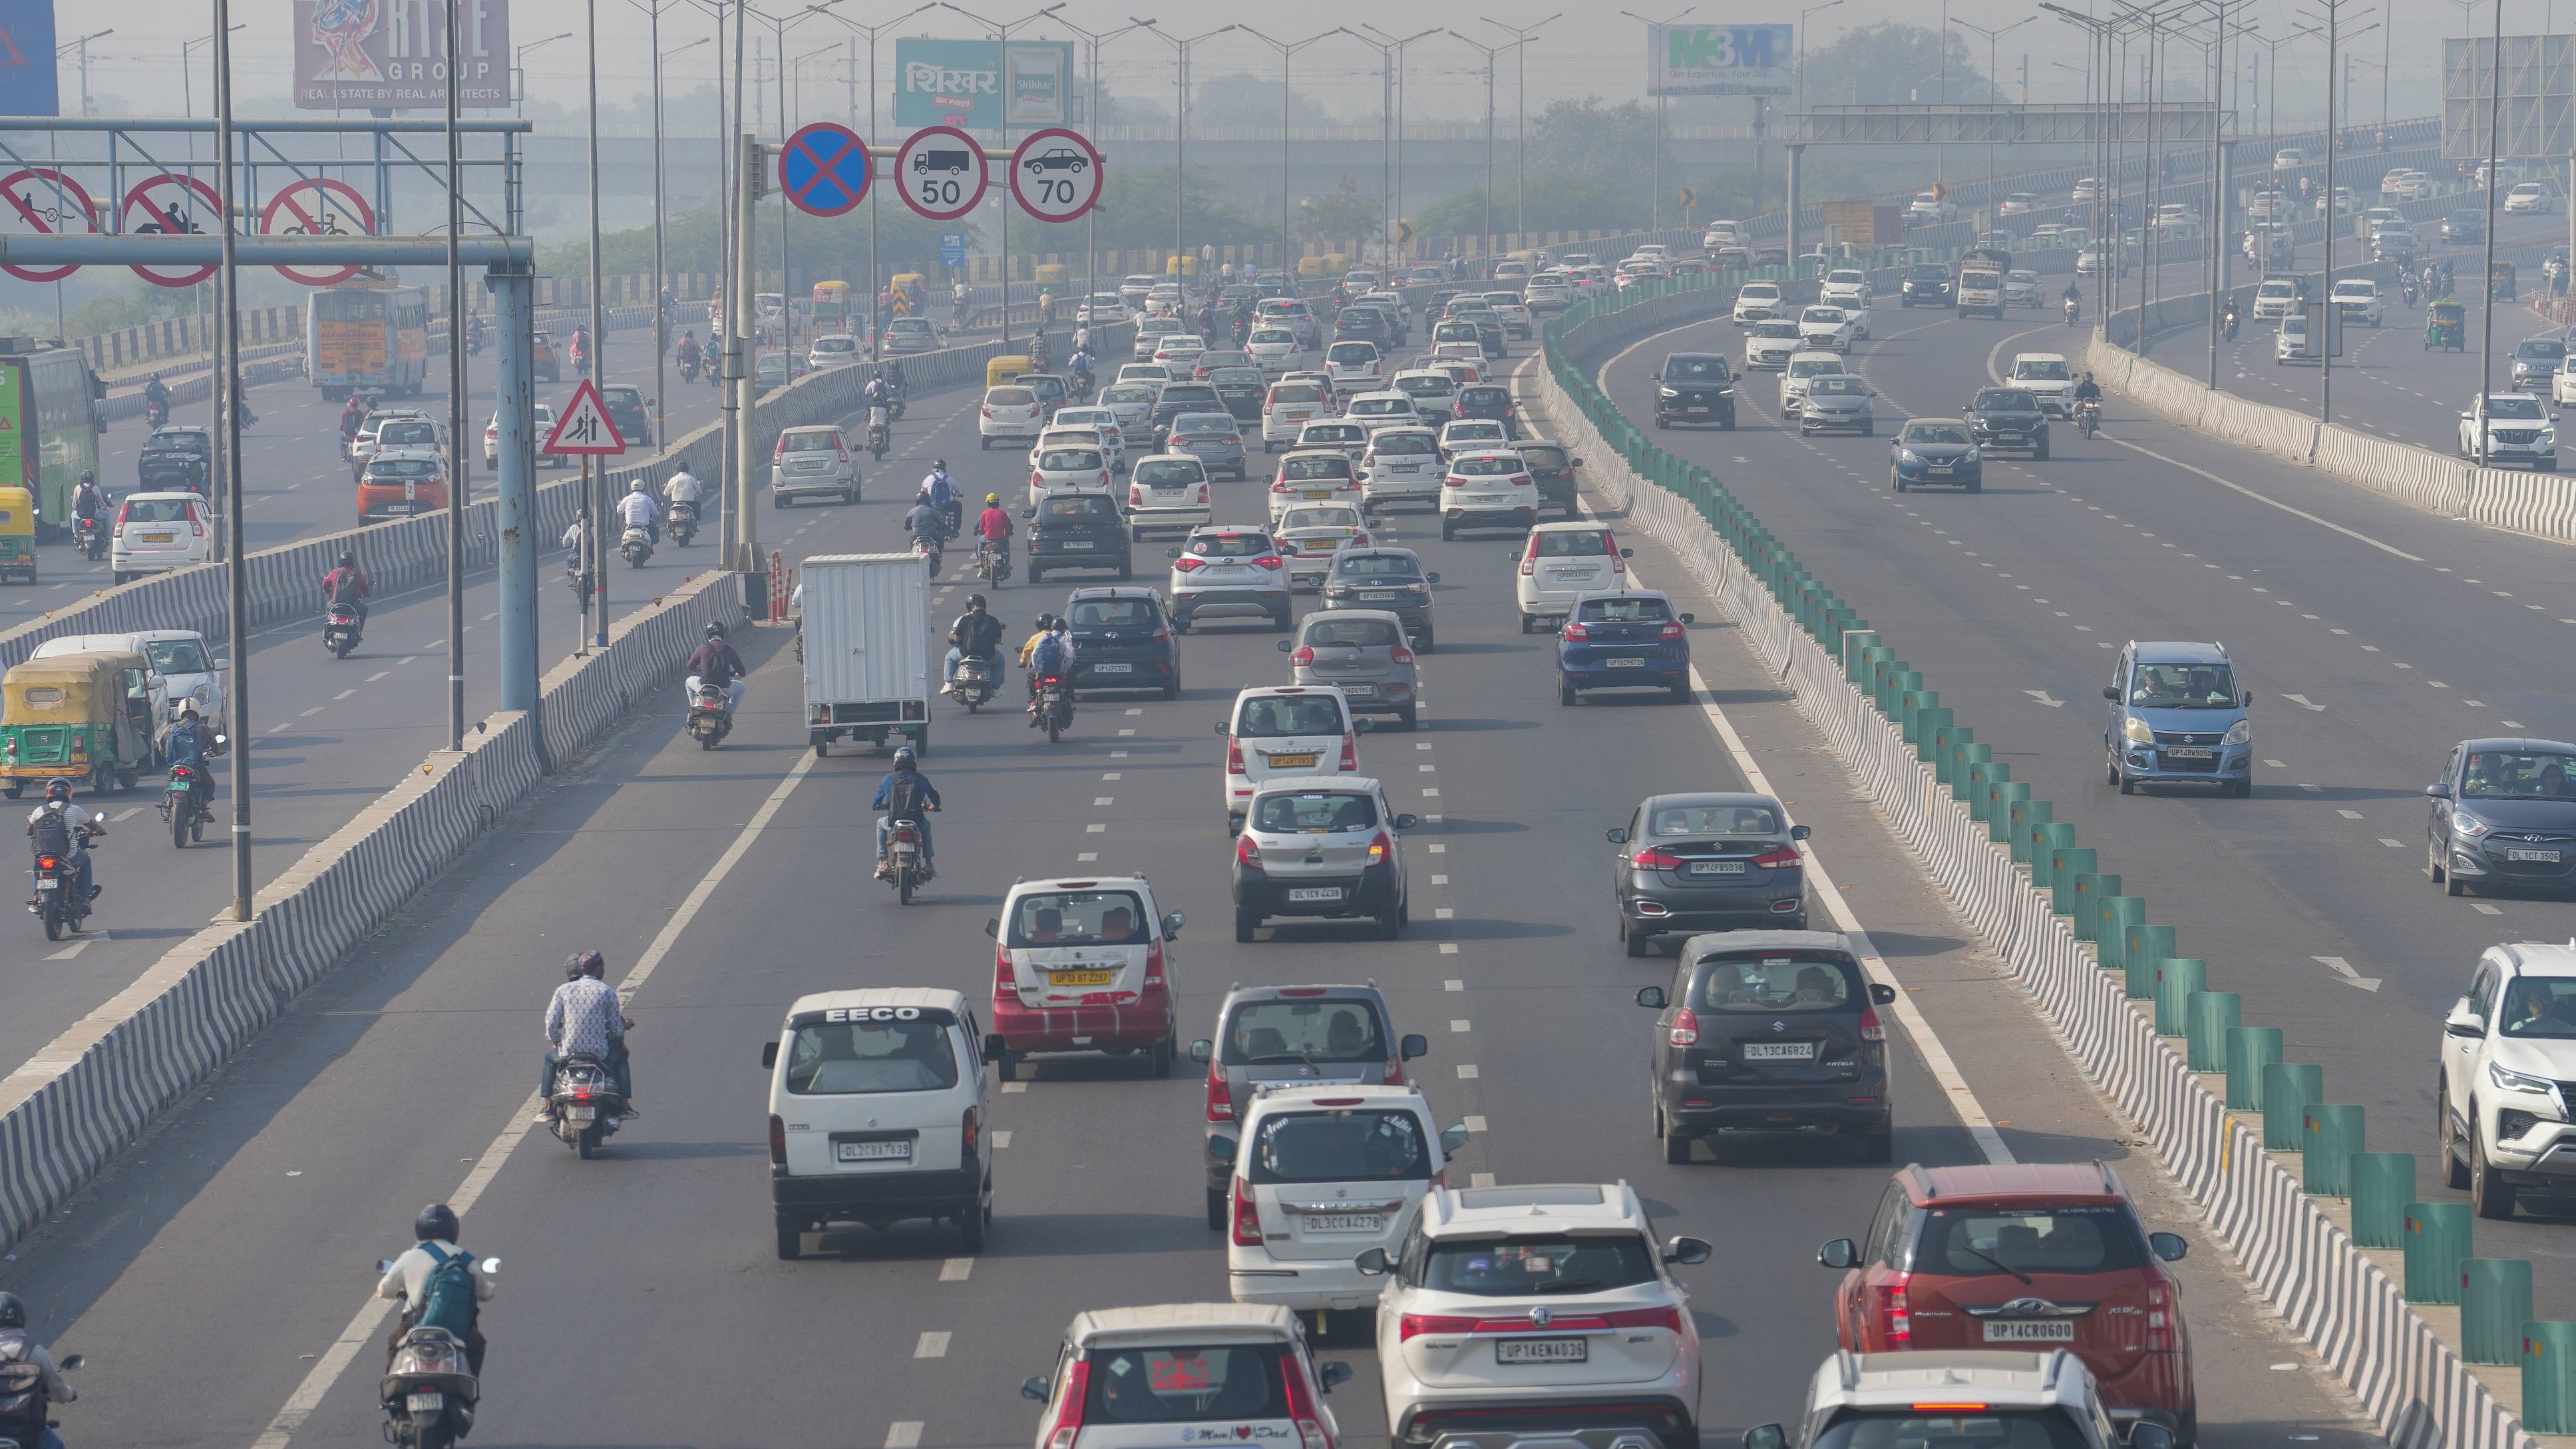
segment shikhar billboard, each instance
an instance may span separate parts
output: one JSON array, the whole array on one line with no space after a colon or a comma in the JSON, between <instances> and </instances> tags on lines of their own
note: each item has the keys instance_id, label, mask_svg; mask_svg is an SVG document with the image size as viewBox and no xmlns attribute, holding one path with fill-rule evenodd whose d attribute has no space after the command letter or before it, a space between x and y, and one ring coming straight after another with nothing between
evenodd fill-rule
<instances>
[{"instance_id":1,"label":"shikhar billboard","mask_svg":"<svg viewBox=\"0 0 2576 1449\"><path fill-rule=\"evenodd\" d=\"M445 45L446 6L438 0L293 0L295 106L307 110L443 110L448 102ZM459 106L468 109L504 108L511 104L509 0L456 0L459 31Z\"/></svg>"},{"instance_id":2,"label":"shikhar billboard","mask_svg":"<svg viewBox=\"0 0 2576 1449\"><path fill-rule=\"evenodd\" d=\"M1648 28L1650 95L1787 96L1794 92L1794 28L1790 25L1650 25Z\"/></svg>"},{"instance_id":3,"label":"shikhar billboard","mask_svg":"<svg viewBox=\"0 0 2576 1449\"><path fill-rule=\"evenodd\" d=\"M1072 45L1068 42L959 40L913 37L896 40L895 123L906 128L948 124L972 131L1063 125L1072 120L1068 107L1072 81Z\"/></svg>"}]
</instances>

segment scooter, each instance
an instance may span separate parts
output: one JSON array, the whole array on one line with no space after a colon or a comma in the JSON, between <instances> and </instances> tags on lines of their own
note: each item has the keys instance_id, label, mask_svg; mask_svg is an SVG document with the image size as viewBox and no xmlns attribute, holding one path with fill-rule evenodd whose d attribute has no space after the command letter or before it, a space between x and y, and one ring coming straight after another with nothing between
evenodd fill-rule
<instances>
[{"instance_id":1,"label":"scooter","mask_svg":"<svg viewBox=\"0 0 2576 1449\"><path fill-rule=\"evenodd\" d=\"M695 691L689 708L686 726L688 733L700 743L702 750L711 750L729 734L733 721L732 711L728 705L726 691L722 686L701 683Z\"/></svg>"},{"instance_id":2,"label":"scooter","mask_svg":"<svg viewBox=\"0 0 2576 1449\"><path fill-rule=\"evenodd\" d=\"M653 552L650 531L642 524L629 524L622 533L619 551L631 567L640 568L649 559Z\"/></svg>"},{"instance_id":3,"label":"scooter","mask_svg":"<svg viewBox=\"0 0 2576 1449\"><path fill-rule=\"evenodd\" d=\"M2231 305L2222 315L2222 332L2225 340L2231 343L2237 340L2241 321L2239 312Z\"/></svg>"},{"instance_id":4,"label":"scooter","mask_svg":"<svg viewBox=\"0 0 2576 1449\"><path fill-rule=\"evenodd\" d=\"M914 552L926 559L929 579L937 580L943 568L942 542L938 537L915 534Z\"/></svg>"},{"instance_id":5,"label":"scooter","mask_svg":"<svg viewBox=\"0 0 2576 1449\"><path fill-rule=\"evenodd\" d=\"M604 1063L587 1056L570 1056L558 1067L548 1103L551 1132L586 1161L593 1157L604 1139L616 1131L624 1116L625 1100L617 1086L615 1076Z\"/></svg>"},{"instance_id":6,"label":"scooter","mask_svg":"<svg viewBox=\"0 0 2576 1449\"><path fill-rule=\"evenodd\" d=\"M868 428L867 447L877 462L882 462L890 446L889 430L885 424L872 422Z\"/></svg>"},{"instance_id":7,"label":"scooter","mask_svg":"<svg viewBox=\"0 0 2576 1449\"><path fill-rule=\"evenodd\" d=\"M1073 715L1073 691L1069 683L1060 677L1049 676L1040 680L1037 694L1030 707L1031 726L1045 729L1049 743L1057 742L1063 732L1069 729Z\"/></svg>"},{"instance_id":8,"label":"scooter","mask_svg":"<svg viewBox=\"0 0 2576 1449\"><path fill-rule=\"evenodd\" d=\"M976 571L980 580L990 584L999 585L1008 582L1012 568L1009 551L1006 545L998 546L990 539L979 545L976 561Z\"/></svg>"},{"instance_id":9,"label":"scooter","mask_svg":"<svg viewBox=\"0 0 2576 1449\"><path fill-rule=\"evenodd\" d=\"M380 1382L380 1400L388 1417L383 1434L398 1449L450 1449L471 1430L481 1387L471 1368L464 1340L442 1327L415 1327L405 1331ZM480 1266L484 1274L498 1273L499 1259L487 1257ZM378 1274L391 1271L391 1260L379 1260Z\"/></svg>"},{"instance_id":10,"label":"scooter","mask_svg":"<svg viewBox=\"0 0 2576 1449\"><path fill-rule=\"evenodd\" d=\"M684 384L695 382L700 369L697 355L682 356L678 363L680 379Z\"/></svg>"},{"instance_id":11,"label":"scooter","mask_svg":"<svg viewBox=\"0 0 2576 1449\"><path fill-rule=\"evenodd\" d=\"M362 628L357 611L353 605L335 603L328 607L323 638L326 650L338 658L345 659L362 638Z\"/></svg>"},{"instance_id":12,"label":"scooter","mask_svg":"<svg viewBox=\"0 0 2576 1449\"><path fill-rule=\"evenodd\" d=\"M928 866L920 851L919 822L908 818L898 818L891 823L888 834L885 879L898 893L899 903L909 905L916 889L930 878Z\"/></svg>"},{"instance_id":13,"label":"scooter","mask_svg":"<svg viewBox=\"0 0 2576 1449\"><path fill-rule=\"evenodd\" d=\"M966 706L970 713L978 712L982 704L989 701L998 690L998 674L992 660L979 656L967 656L960 659L955 673L943 688L943 692Z\"/></svg>"},{"instance_id":14,"label":"scooter","mask_svg":"<svg viewBox=\"0 0 2576 1449\"><path fill-rule=\"evenodd\" d=\"M213 820L210 795L211 783L197 767L181 764L171 768L159 809L164 821L170 826L173 848L183 848L202 839L203 826ZM216 740L219 746L224 738L218 734Z\"/></svg>"},{"instance_id":15,"label":"scooter","mask_svg":"<svg viewBox=\"0 0 2576 1449\"><path fill-rule=\"evenodd\" d=\"M28 904L29 912L41 916L49 941L59 940L66 932L77 935L92 909L92 903L78 888L78 865L70 854L37 853L33 869L34 897ZM85 843L94 848L98 838L93 835Z\"/></svg>"},{"instance_id":16,"label":"scooter","mask_svg":"<svg viewBox=\"0 0 2576 1449\"><path fill-rule=\"evenodd\" d=\"M2063 307L2066 323L2070 328L2077 325L2080 309L2080 304L2076 299L2068 298L2063 302Z\"/></svg>"},{"instance_id":17,"label":"scooter","mask_svg":"<svg viewBox=\"0 0 2576 1449\"><path fill-rule=\"evenodd\" d=\"M667 533L676 547L688 547L698 527L696 505L685 501L675 501L671 504L667 522Z\"/></svg>"}]
</instances>

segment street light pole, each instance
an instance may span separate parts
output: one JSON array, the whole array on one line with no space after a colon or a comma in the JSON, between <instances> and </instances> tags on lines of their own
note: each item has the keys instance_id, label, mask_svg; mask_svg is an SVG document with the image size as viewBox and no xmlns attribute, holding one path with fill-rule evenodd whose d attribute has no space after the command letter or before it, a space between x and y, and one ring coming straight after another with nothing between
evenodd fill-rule
<instances>
[{"instance_id":1,"label":"street light pole","mask_svg":"<svg viewBox=\"0 0 2576 1449\"><path fill-rule=\"evenodd\" d=\"M1151 25L1151 21L1136 22L1105 32L1093 32L1072 24L1059 16L1052 17L1056 23L1089 43L1088 101L1085 110L1088 125L1096 129L1099 125L1099 52L1103 44L1143 25ZM1084 296L1076 314L1078 319L1097 291L1096 265L1098 254L1096 238L1098 208L1095 204L1085 215L1086 237L1086 255Z\"/></svg>"},{"instance_id":2,"label":"street light pole","mask_svg":"<svg viewBox=\"0 0 2576 1449\"><path fill-rule=\"evenodd\" d=\"M466 431L468 374L465 343L461 250L463 216L459 89L462 83L457 5L443 6L443 36L446 149L445 206L450 441L447 555L449 751L461 753L464 744L465 706L464 591L465 518L470 480Z\"/></svg>"},{"instance_id":3,"label":"street light pole","mask_svg":"<svg viewBox=\"0 0 2576 1449\"><path fill-rule=\"evenodd\" d=\"M513 67L513 90L514 104L517 114L524 116L524 77L525 59L529 54L550 44L573 37L576 32L566 31L515 47L515 63Z\"/></svg>"},{"instance_id":4,"label":"street light pole","mask_svg":"<svg viewBox=\"0 0 2576 1449\"><path fill-rule=\"evenodd\" d=\"M1989 90L1989 141L1987 147L1989 167L1984 197L1988 218L1988 230L2000 225L2000 214L1996 194L1997 180L1996 157L1991 128L1992 122L1991 112L1994 98L1999 92L1996 82L1996 52L2000 36L2035 20L2037 16L2027 16L2006 26L1990 29L1953 17L1952 23L1987 38L1989 42L1989 65L1986 80Z\"/></svg>"},{"instance_id":5,"label":"street light pole","mask_svg":"<svg viewBox=\"0 0 2576 1449\"><path fill-rule=\"evenodd\" d=\"M1479 251L1490 273L1495 248L1492 218L1492 195L1494 182L1495 108L1496 64L1499 54L1518 45L1517 41L1504 46L1487 46L1450 29L1447 34L1481 54L1485 61L1485 74L1488 103L1486 121L1486 172L1483 190L1483 229Z\"/></svg>"},{"instance_id":6,"label":"street light pole","mask_svg":"<svg viewBox=\"0 0 2576 1449\"><path fill-rule=\"evenodd\" d=\"M1334 35L1348 33L1339 27L1296 42L1283 42L1247 25L1237 27L1279 52L1282 62L1282 162L1281 253L1283 261L1291 255L1292 237L1293 189L1290 178L1291 60L1297 51Z\"/></svg>"},{"instance_id":7,"label":"street light pole","mask_svg":"<svg viewBox=\"0 0 2576 1449\"><path fill-rule=\"evenodd\" d=\"M1653 141L1653 154L1650 187L1650 229L1660 230L1660 203L1663 192L1662 177L1662 161L1665 141L1667 98L1659 92L1655 97L1656 107L1656 129ZM1676 12L1666 20L1658 22L1623 8L1617 13L1647 26L1650 43L1655 27L1674 23L1695 11L1695 4Z\"/></svg>"},{"instance_id":8,"label":"street light pole","mask_svg":"<svg viewBox=\"0 0 2576 1449\"><path fill-rule=\"evenodd\" d=\"M2482 467L2490 461L2489 412L2491 396L2495 330L2494 258L2495 254L2496 198L2499 191L2499 151L2502 59L2501 46L2503 0L2492 0L2494 15L2489 64L2490 90L2485 182L2485 238L2481 284L2483 299L2481 327L2481 380L2477 409L2477 460Z\"/></svg>"},{"instance_id":9,"label":"street light pole","mask_svg":"<svg viewBox=\"0 0 2576 1449\"><path fill-rule=\"evenodd\" d=\"M1522 27L1511 27L1485 16L1486 23L1513 36L1516 52L1516 176L1515 231L1526 239L1528 228L1526 213L1526 71L1527 41L1539 30L1562 16L1561 11ZM1843 0L1827 0L1827 4L1840 4Z\"/></svg>"},{"instance_id":10,"label":"street light pole","mask_svg":"<svg viewBox=\"0 0 2576 1449\"><path fill-rule=\"evenodd\" d=\"M824 0L808 7L808 13L822 15L867 38L869 59L868 101L861 128L872 133L875 129L877 97L877 41L880 33L937 6L934 0L927 0L901 15L875 25L861 25L831 10L841 0ZM869 212L869 290L871 357L882 358L882 329L885 319L879 312L881 266L879 256L879 187L872 182L867 200Z\"/></svg>"},{"instance_id":11,"label":"street light pole","mask_svg":"<svg viewBox=\"0 0 2576 1449\"><path fill-rule=\"evenodd\" d=\"M1794 38L1793 90L1797 108L1802 111L1806 108L1804 89L1805 72L1804 59L1804 35L1809 16L1843 3L1843 0L1824 0L1824 3L1806 7L1800 11ZM1755 203L1758 211L1761 200L1762 167L1761 140L1756 138L1756 178Z\"/></svg>"},{"instance_id":12,"label":"street light pole","mask_svg":"<svg viewBox=\"0 0 2576 1449\"><path fill-rule=\"evenodd\" d=\"M229 0L213 0L213 76L221 247L217 325L221 338L211 390L217 404L214 482L226 512L229 651L234 673L226 694L231 713L233 813L232 831L233 920L250 921L253 911L252 835L250 750L251 688L246 528L240 446L238 371L236 229L233 203L235 146Z\"/></svg>"},{"instance_id":13,"label":"street light pole","mask_svg":"<svg viewBox=\"0 0 2576 1449\"><path fill-rule=\"evenodd\" d=\"M658 49L659 7L652 11L651 27L655 41L653 78L654 139L654 321L655 353L654 435L657 442L668 440L667 409L668 383L664 364L670 349L668 332L671 316L665 305L669 298L666 225L667 191L664 165L663 62L668 58L709 42L705 36L664 53Z\"/></svg>"},{"instance_id":14,"label":"street light pole","mask_svg":"<svg viewBox=\"0 0 2576 1449\"><path fill-rule=\"evenodd\" d=\"M1405 98L1409 93L1409 82L1404 72L1404 51L1412 43L1440 33L1440 27L1431 27L1400 38L1391 36L1374 26L1363 23L1359 28L1384 46L1381 54L1386 57L1386 87L1393 104L1393 118L1388 130L1393 142L1393 167L1390 190L1394 220L1401 222L1404 167L1404 146Z\"/></svg>"},{"instance_id":15,"label":"street light pole","mask_svg":"<svg viewBox=\"0 0 2576 1449\"><path fill-rule=\"evenodd\" d=\"M1011 352L1010 316L1011 258L1009 243L1009 227L1013 201L1006 169L1005 184L997 200L1001 215L1001 289L1000 326L1003 353ZM1052 17L1069 0L1059 0L1018 20L1003 25L945 0L937 0L939 6L982 24L992 31L997 44L1006 44L1011 31L1041 19ZM1006 106L1002 126L1002 150L1010 151L1010 125Z\"/></svg>"},{"instance_id":16,"label":"street light pole","mask_svg":"<svg viewBox=\"0 0 2576 1449\"><path fill-rule=\"evenodd\" d=\"M598 120L596 0L585 0L587 39L587 119L589 215L589 360L593 379L605 375L605 327L601 300L602 274ZM606 490L607 467L585 456L584 468L593 480L591 490L595 524L590 534L594 554L599 557L593 571L594 596L597 604L593 641L595 648L607 647L609 626L604 543L609 506Z\"/></svg>"},{"instance_id":17,"label":"street light pole","mask_svg":"<svg viewBox=\"0 0 2576 1449\"><path fill-rule=\"evenodd\" d=\"M1182 281L1184 264L1187 257L1183 231L1188 93L1188 55L1191 47L1203 40L1241 28L1234 23L1187 38L1175 37L1162 30L1154 22L1131 16L1131 28L1143 29L1174 46L1176 54L1175 171L1173 202L1173 252L1169 266L1174 283L1187 293Z\"/></svg>"}]
</instances>

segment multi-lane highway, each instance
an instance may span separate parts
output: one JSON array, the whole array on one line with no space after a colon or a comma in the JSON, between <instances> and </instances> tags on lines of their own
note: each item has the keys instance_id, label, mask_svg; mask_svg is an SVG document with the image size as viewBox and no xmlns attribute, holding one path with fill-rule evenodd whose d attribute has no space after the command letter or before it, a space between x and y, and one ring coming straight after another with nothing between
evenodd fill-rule
<instances>
[{"instance_id":1,"label":"multi-lane highway","mask_svg":"<svg viewBox=\"0 0 2576 1449\"><path fill-rule=\"evenodd\" d=\"M870 796L883 758L808 750L784 631L756 631L744 724L711 756L677 735L678 700L641 715L518 813L357 959L326 980L0 1272L38 1311L45 1340L91 1357L67 1437L181 1447L373 1442L379 1321L366 1314L376 1259L402 1246L423 1201L459 1202L470 1247L503 1258L478 1443L813 1444L972 1449L1029 1442L1036 1410L1013 1393L1081 1308L1225 1296L1223 1249L1200 1222L1200 1081L1141 1079L1131 1061L1050 1058L993 1098L998 1213L989 1252L960 1257L953 1230L920 1225L827 1238L804 1262L777 1262L769 1233L759 1048L799 992L875 983L991 990L986 920L1014 877L1139 870L1188 918L1172 961L1185 1035L1205 1032L1227 983L1375 979L1434 1051L1414 1067L1442 1120L1477 1129L1451 1181L1634 1181L1664 1232L1696 1232L1720 1244L1711 1264L1683 1271L1707 1350L1702 1422L1713 1446L1744 1424L1788 1417L1833 1334L1818 1240L1862 1227L1887 1175L1833 1141L1747 1149L1668 1167L1649 1133L1639 986L1667 980L1670 962L1625 960L1611 929L1604 830L1651 790L1768 785L1816 832L1816 920L1861 926L1905 997L1896 1079L1899 1161L2119 1159L2153 1225L2183 1231L2205 1443L2363 1443L2314 1360L2288 1342L1999 972L1944 910L1706 597L1688 600L1704 688L1693 702L1555 703L1549 639L1517 632L1506 536L1441 541L1427 518L1401 517L1390 533L1439 571L1440 651L1424 659L1426 727L1362 737L1362 764L1426 822L1405 839L1418 894L1405 940L1317 923L1232 942L1211 724L1239 688L1284 678L1268 630L1215 623L1187 637L1183 700L1087 699L1067 741L1050 748L1010 709L969 717L943 701L929 770L942 792L940 879L909 909L868 879ZM640 1118L586 1164L526 1125L543 1007L568 952L597 947L633 989ZM881 499L799 518L791 556L892 544L898 505ZM1347 1443L1383 1442L1371 1350L1345 1337L1320 1352L1359 1371L1332 1399ZM950 448L970 494L1019 484L1016 458ZM1064 586L996 591L1015 640ZM1220 517L1259 518L1260 482L1218 485ZM1632 538L1647 582L1679 587L1680 569L1654 545ZM935 628L963 601L953 564Z\"/></svg>"}]
</instances>

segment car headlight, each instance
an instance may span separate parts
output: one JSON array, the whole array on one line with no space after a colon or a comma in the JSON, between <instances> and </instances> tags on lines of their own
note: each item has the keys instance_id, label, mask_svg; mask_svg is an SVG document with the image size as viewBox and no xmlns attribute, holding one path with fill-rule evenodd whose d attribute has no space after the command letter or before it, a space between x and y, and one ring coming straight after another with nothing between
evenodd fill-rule
<instances>
[{"instance_id":1,"label":"car headlight","mask_svg":"<svg viewBox=\"0 0 2576 1449\"><path fill-rule=\"evenodd\" d=\"M2250 720L2239 719L2229 731L2225 737L2224 743L2230 745L2244 745L2250 743L2251 731Z\"/></svg>"},{"instance_id":2,"label":"car headlight","mask_svg":"<svg viewBox=\"0 0 2576 1449\"><path fill-rule=\"evenodd\" d=\"M1900 448L1898 452L1899 463L1910 464L1921 464L1923 461L1922 457L1910 449Z\"/></svg>"},{"instance_id":3,"label":"car headlight","mask_svg":"<svg viewBox=\"0 0 2576 1449\"><path fill-rule=\"evenodd\" d=\"M2145 720L2135 717L2125 717L2122 726L2122 734L2124 739L2131 743L2145 745L2153 744L2154 740L2152 728Z\"/></svg>"},{"instance_id":4,"label":"car headlight","mask_svg":"<svg viewBox=\"0 0 2576 1449\"><path fill-rule=\"evenodd\" d=\"M2530 1093L2546 1096L2554 1096L2557 1084L2551 1080L2511 1070L2491 1061L2487 1073L2492 1084L2500 1090Z\"/></svg>"},{"instance_id":5,"label":"car headlight","mask_svg":"<svg viewBox=\"0 0 2576 1449\"><path fill-rule=\"evenodd\" d=\"M1962 457L1963 462L1974 464L1980 462L1980 453L1977 447L1971 446Z\"/></svg>"},{"instance_id":6,"label":"car headlight","mask_svg":"<svg viewBox=\"0 0 2576 1449\"><path fill-rule=\"evenodd\" d=\"M2475 816L2455 809L2451 818L2451 828L2456 835L2471 839L2477 839L2492 831L2493 825Z\"/></svg>"}]
</instances>

